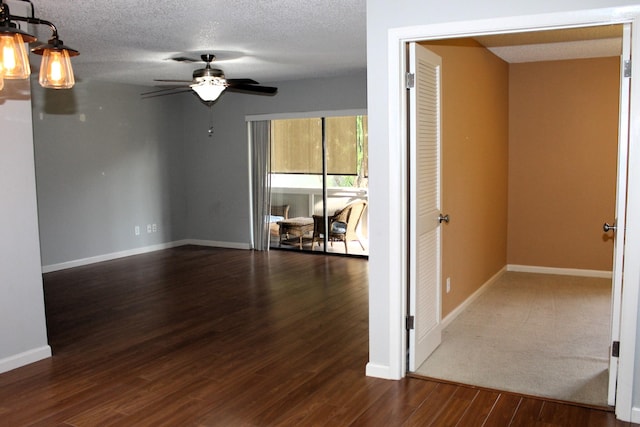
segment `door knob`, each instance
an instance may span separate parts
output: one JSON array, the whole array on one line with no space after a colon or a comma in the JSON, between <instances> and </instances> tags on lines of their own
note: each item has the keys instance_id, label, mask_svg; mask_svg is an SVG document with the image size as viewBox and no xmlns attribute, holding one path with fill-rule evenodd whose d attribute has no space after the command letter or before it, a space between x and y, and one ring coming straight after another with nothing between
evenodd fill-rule
<instances>
[{"instance_id":1,"label":"door knob","mask_svg":"<svg viewBox=\"0 0 640 427\"><path fill-rule=\"evenodd\" d=\"M603 230L606 232L613 231L615 231L617 227L615 225L611 225L605 222L603 226Z\"/></svg>"},{"instance_id":2,"label":"door knob","mask_svg":"<svg viewBox=\"0 0 640 427\"><path fill-rule=\"evenodd\" d=\"M443 216L442 214L439 214L438 221L440 223L444 222L449 223L450 219L448 214Z\"/></svg>"}]
</instances>

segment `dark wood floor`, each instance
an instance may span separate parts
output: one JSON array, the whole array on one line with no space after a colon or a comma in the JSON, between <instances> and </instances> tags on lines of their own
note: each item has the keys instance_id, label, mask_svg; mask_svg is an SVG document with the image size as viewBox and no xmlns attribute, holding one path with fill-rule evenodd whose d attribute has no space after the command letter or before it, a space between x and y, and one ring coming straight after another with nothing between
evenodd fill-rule
<instances>
[{"instance_id":1,"label":"dark wood floor","mask_svg":"<svg viewBox=\"0 0 640 427\"><path fill-rule=\"evenodd\" d=\"M612 413L480 389L411 378L393 382L364 376L368 347L367 260L354 258L329 257L288 251L257 252L188 246L44 275L49 338L55 355L49 359L0 375L0 426L81 426L112 425L129 426L274 426L278 425L331 426L510 426L625 426L630 424L615 421Z\"/></svg>"}]
</instances>

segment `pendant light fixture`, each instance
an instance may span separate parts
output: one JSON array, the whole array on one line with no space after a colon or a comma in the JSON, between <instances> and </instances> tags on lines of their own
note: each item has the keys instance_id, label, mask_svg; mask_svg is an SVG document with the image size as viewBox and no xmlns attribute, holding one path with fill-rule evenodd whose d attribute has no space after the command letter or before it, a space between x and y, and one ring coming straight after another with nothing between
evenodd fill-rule
<instances>
[{"instance_id":1,"label":"pendant light fixture","mask_svg":"<svg viewBox=\"0 0 640 427\"><path fill-rule=\"evenodd\" d=\"M79 52L64 46L62 41L58 39L57 34L46 44L32 49L33 53L43 56L40 69L39 80L40 85L46 88L59 89L68 89L73 87L75 83L70 57L77 56Z\"/></svg>"},{"instance_id":2,"label":"pendant light fixture","mask_svg":"<svg viewBox=\"0 0 640 427\"><path fill-rule=\"evenodd\" d=\"M36 41L36 38L18 29L13 23L4 20L0 17L0 60L3 66L4 78L9 79L25 79L29 77L31 71L28 59L28 53L24 44Z\"/></svg>"},{"instance_id":3,"label":"pendant light fixture","mask_svg":"<svg viewBox=\"0 0 640 427\"><path fill-rule=\"evenodd\" d=\"M24 17L11 15L7 4L1 1L0 6L0 79L25 79L30 77L30 68L25 43L31 43L37 41L35 37L19 29L13 21L20 21L32 24L47 25L52 29L52 36L48 43L35 47L31 52L43 56L40 69L39 83L45 88L60 89L72 88L75 83L70 57L77 56L79 52L64 45L58 36L57 29L54 24L48 21L33 17ZM2 83L0 83L0 89L2 89Z\"/></svg>"}]
</instances>

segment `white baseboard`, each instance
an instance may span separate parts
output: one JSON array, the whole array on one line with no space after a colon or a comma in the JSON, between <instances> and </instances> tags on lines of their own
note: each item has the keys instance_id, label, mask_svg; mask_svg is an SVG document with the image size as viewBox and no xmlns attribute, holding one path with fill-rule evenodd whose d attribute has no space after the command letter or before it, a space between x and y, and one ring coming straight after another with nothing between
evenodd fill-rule
<instances>
[{"instance_id":1,"label":"white baseboard","mask_svg":"<svg viewBox=\"0 0 640 427\"><path fill-rule=\"evenodd\" d=\"M218 247L222 248L235 249L240 249L247 250L251 249L250 244L246 243L231 242L211 241L207 240L187 239L184 244L188 244L202 246Z\"/></svg>"},{"instance_id":2,"label":"white baseboard","mask_svg":"<svg viewBox=\"0 0 640 427\"><path fill-rule=\"evenodd\" d=\"M468 306L487 290L489 286L497 280L508 268L504 267L500 270L490 278L478 289L462 303L451 312L442 320L441 325L443 329L447 327L458 315L468 308Z\"/></svg>"},{"instance_id":3,"label":"white baseboard","mask_svg":"<svg viewBox=\"0 0 640 427\"><path fill-rule=\"evenodd\" d=\"M631 413L631 418L630 422L635 423L640 423L640 408L636 407L633 407Z\"/></svg>"},{"instance_id":4,"label":"white baseboard","mask_svg":"<svg viewBox=\"0 0 640 427\"><path fill-rule=\"evenodd\" d=\"M5 358L0 359L0 374L50 357L52 354L50 346L48 345L34 349Z\"/></svg>"},{"instance_id":5,"label":"white baseboard","mask_svg":"<svg viewBox=\"0 0 640 427\"><path fill-rule=\"evenodd\" d=\"M113 260L130 256L142 254L184 245L184 241L174 241L176 242L171 242L148 246L122 251L105 254L56 264L47 265L42 267L43 274L45 273L62 270L70 268L88 265L100 262Z\"/></svg>"},{"instance_id":6,"label":"white baseboard","mask_svg":"<svg viewBox=\"0 0 640 427\"><path fill-rule=\"evenodd\" d=\"M391 375L391 371L390 366L385 365L381 365L369 362L366 366L366 373L365 371L366 376L384 379L397 380L401 379L393 375Z\"/></svg>"},{"instance_id":7,"label":"white baseboard","mask_svg":"<svg viewBox=\"0 0 640 427\"><path fill-rule=\"evenodd\" d=\"M181 240L143 247L80 259L70 261L61 263L42 266L42 272L47 273L102 262L156 251L186 245L193 245L217 247L236 249L250 249L250 245L246 243L224 242L190 239Z\"/></svg>"},{"instance_id":8,"label":"white baseboard","mask_svg":"<svg viewBox=\"0 0 640 427\"><path fill-rule=\"evenodd\" d=\"M509 264L506 271L548 274L562 275L577 276L588 277L605 278L612 279L612 271L591 270L585 269L559 268L550 267L530 266Z\"/></svg>"}]
</instances>

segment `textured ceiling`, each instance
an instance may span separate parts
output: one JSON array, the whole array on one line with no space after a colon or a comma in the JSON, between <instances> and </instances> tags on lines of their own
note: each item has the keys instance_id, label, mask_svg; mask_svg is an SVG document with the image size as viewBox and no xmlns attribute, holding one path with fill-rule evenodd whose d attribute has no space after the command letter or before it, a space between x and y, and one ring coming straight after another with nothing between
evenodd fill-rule
<instances>
[{"instance_id":1,"label":"textured ceiling","mask_svg":"<svg viewBox=\"0 0 640 427\"><path fill-rule=\"evenodd\" d=\"M606 25L589 27L504 34L476 37L477 41L507 62L514 63L585 58L617 56L621 55L622 25Z\"/></svg>"},{"instance_id":2,"label":"textured ceiling","mask_svg":"<svg viewBox=\"0 0 640 427\"><path fill-rule=\"evenodd\" d=\"M84 0L32 0L36 16L55 23L65 44L81 52L72 61L77 81L93 79L155 86L154 79L190 79L193 70L203 67L200 63L178 63L168 58L183 56L197 57L204 53L213 53L218 57L213 66L223 69L228 78L251 78L265 84L279 81L341 75L364 70L366 66L366 27L365 0L188 0L184 1L150 0ZM619 55L621 26L602 26L583 29L532 32L476 37L478 41L508 62L524 62L597 56ZM48 39L51 34L46 27L36 26L28 30L36 33L41 41Z\"/></svg>"},{"instance_id":3,"label":"textured ceiling","mask_svg":"<svg viewBox=\"0 0 640 427\"><path fill-rule=\"evenodd\" d=\"M60 38L70 47L80 51L80 56L72 59L76 80L95 79L153 86L153 79L190 79L193 71L204 64L174 62L167 59L178 56L198 56L203 53L214 53L217 59L214 65L223 70L228 78L251 78L263 83L352 73L366 68L366 33L365 0L188 0L184 1L150 0L137 1L131 0L33 0L36 17L51 21L58 27ZM50 34L46 27L38 26L38 38L45 41Z\"/></svg>"}]
</instances>

